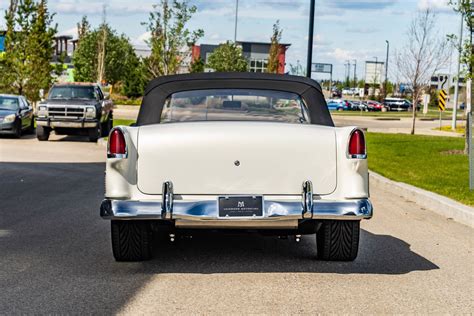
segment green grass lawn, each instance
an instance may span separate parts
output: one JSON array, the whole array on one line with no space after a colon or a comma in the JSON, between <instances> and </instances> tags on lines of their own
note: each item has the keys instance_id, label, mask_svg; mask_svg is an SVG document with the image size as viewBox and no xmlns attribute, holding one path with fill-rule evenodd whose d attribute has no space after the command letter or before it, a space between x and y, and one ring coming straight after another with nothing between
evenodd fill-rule
<instances>
[{"instance_id":1,"label":"green grass lawn","mask_svg":"<svg viewBox=\"0 0 474 316\"><path fill-rule=\"evenodd\" d=\"M117 126L119 125L126 126L130 126L130 124L135 123L135 120L119 119L114 119L113 124L113 126Z\"/></svg>"},{"instance_id":2,"label":"green grass lawn","mask_svg":"<svg viewBox=\"0 0 474 316\"><path fill-rule=\"evenodd\" d=\"M440 130L440 128L436 128L433 130L438 130L450 132L454 132L453 131L450 125L446 125L448 126L442 126ZM465 135L465 126L460 126L458 125L455 132L461 134Z\"/></svg>"},{"instance_id":3,"label":"green grass lawn","mask_svg":"<svg viewBox=\"0 0 474 316\"><path fill-rule=\"evenodd\" d=\"M375 112L355 111L331 111L331 115L340 116L362 116L384 118L412 118L412 112L403 111L401 112L394 111L384 112L379 111ZM439 111L434 109L429 109L427 115L420 112L417 113L417 119L439 119ZM452 110L447 110L442 113L442 119L452 119ZM462 113L457 114L458 119L462 119Z\"/></svg>"},{"instance_id":4,"label":"green grass lawn","mask_svg":"<svg viewBox=\"0 0 474 316\"><path fill-rule=\"evenodd\" d=\"M464 138L422 136L414 135L367 133L367 143L369 155L369 168L382 175L393 180L410 184L448 197L468 205L474 205L474 193L469 191L468 173L469 169L467 156L459 154L446 154L447 150L464 150Z\"/></svg>"}]
</instances>

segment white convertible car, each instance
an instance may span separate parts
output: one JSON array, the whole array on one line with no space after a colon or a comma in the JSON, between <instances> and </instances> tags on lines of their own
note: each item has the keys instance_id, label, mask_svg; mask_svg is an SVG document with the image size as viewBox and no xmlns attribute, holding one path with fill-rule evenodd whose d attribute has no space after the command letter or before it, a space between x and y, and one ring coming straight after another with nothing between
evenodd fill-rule
<instances>
[{"instance_id":1,"label":"white convertible car","mask_svg":"<svg viewBox=\"0 0 474 316\"><path fill-rule=\"evenodd\" d=\"M358 127L335 128L318 83L310 79L294 76L250 73L205 73L161 77L149 82L135 126L119 126L114 128L109 135L106 169L106 193L100 209L100 217L111 220L113 254L117 261L132 261L145 260L151 257L152 230L167 229L172 241L176 234L198 230L220 230L231 229L246 232L263 232L282 236L316 234L316 252L319 259L350 261L357 257L359 241L360 220L372 218L373 210L369 195L367 157L364 134Z\"/></svg>"}]
</instances>

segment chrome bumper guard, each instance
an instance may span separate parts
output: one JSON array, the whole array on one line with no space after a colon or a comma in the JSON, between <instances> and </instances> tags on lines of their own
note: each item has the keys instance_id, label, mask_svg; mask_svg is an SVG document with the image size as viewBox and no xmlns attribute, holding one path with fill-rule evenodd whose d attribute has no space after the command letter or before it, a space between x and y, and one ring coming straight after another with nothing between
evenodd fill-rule
<instances>
[{"instance_id":1,"label":"chrome bumper guard","mask_svg":"<svg viewBox=\"0 0 474 316\"><path fill-rule=\"evenodd\" d=\"M40 120L36 120L37 125L56 128L56 127L69 128L93 128L97 127L99 121L95 120L87 121L82 119L80 120L69 121L67 120L52 120L48 119L44 120Z\"/></svg>"}]
</instances>

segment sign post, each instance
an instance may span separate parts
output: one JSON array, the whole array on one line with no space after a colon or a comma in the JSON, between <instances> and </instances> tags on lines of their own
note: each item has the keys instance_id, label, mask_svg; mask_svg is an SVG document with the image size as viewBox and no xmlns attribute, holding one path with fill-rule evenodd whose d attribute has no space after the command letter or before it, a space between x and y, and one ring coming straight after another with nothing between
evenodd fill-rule
<instances>
[{"instance_id":1,"label":"sign post","mask_svg":"<svg viewBox=\"0 0 474 316\"><path fill-rule=\"evenodd\" d=\"M332 74L333 66L332 64L316 63L312 63L311 68L311 72L324 73L329 73L330 75L329 93L331 94L332 84Z\"/></svg>"},{"instance_id":2,"label":"sign post","mask_svg":"<svg viewBox=\"0 0 474 316\"><path fill-rule=\"evenodd\" d=\"M442 90L439 90L438 103L439 115L440 113L439 119L440 129L441 131L442 123L442 112L444 112L446 108L446 101L447 95L445 90L441 89Z\"/></svg>"},{"instance_id":3,"label":"sign post","mask_svg":"<svg viewBox=\"0 0 474 316\"><path fill-rule=\"evenodd\" d=\"M446 91L444 89L444 85L445 85L448 78L449 77L445 76L443 81L439 86L438 99L439 119L440 131L442 127L442 112L446 110L447 95Z\"/></svg>"}]
</instances>

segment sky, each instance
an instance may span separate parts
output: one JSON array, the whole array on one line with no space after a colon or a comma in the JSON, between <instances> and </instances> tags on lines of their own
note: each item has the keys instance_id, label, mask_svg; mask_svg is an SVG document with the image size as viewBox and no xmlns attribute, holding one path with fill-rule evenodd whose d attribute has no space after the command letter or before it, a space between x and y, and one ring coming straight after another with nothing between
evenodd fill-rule
<instances>
[{"instance_id":1,"label":"sky","mask_svg":"<svg viewBox=\"0 0 474 316\"><path fill-rule=\"evenodd\" d=\"M356 60L358 79L364 76L365 61L378 59L384 61L386 53L386 40L390 41L390 52L401 50L406 42L406 31L417 11L430 7L434 9L437 15L437 25L439 36L458 32L460 18L447 4L446 0L316 0L313 54L313 62L333 64L335 80L345 78L345 60ZM308 30L309 0L239 0L237 41L260 41L269 42L272 31L272 26L278 19L283 32L281 42L291 44L286 57L287 71L289 64L306 64ZM107 21L120 33L125 33L135 46L144 46L148 34L142 22L146 22L150 11L160 0L136 0L132 1L120 0L49 0L50 11L56 13L54 19L58 26L59 34L77 35L77 24L85 14L93 26L97 26L102 20L102 6L106 3ZM236 0L188 0L191 4L196 5L197 11L188 24L190 29L203 29L206 35L197 43L216 44L234 39L235 8ZM4 11L8 6L9 0L0 0L0 10ZM313 73L313 79L327 79L329 75ZM6 24L2 13L0 19L0 29ZM453 51L452 67L454 71L456 58ZM389 69L389 78L392 73Z\"/></svg>"}]
</instances>

